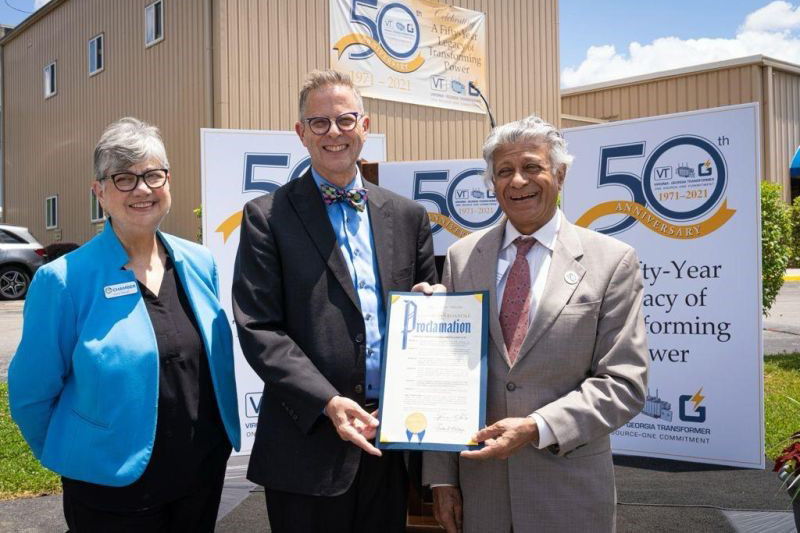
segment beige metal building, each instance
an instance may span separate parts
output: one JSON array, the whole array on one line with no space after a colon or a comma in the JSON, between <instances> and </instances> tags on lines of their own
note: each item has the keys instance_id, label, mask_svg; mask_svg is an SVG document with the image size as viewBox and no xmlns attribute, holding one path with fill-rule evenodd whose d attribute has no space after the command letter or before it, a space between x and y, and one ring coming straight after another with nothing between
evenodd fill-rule
<instances>
[{"instance_id":1,"label":"beige metal building","mask_svg":"<svg viewBox=\"0 0 800 533\"><path fill-rule=\"evenodd\" d=\"M92 148L106 124L122 116L134 115L161 127L172 168L173 208L164 225L165 230L192 239L199 225L191 210L200 204L200 127L293 130L299 86L308 70L329 67L329 0L52 0L2 39L3 82L3 194L6 222L26 226L45 244L58 240L82 243L94 234L99 224L90 196ZM535 112L556 123L560 116L557 0L441 0L447 3L486 13L488 80L484 91L499 123ZM371 131L386 134L388 161L478 157L489 127L486 115L369 99L365 103L372 120Z\"/></svg>"},{"instance_id":2,"label":"beige metal building","mask_svg":"<svg viewBox=\"0 0 800 533\"><path fill-rule=\"evenodd\" d=\"M662 72L562 90L562 127L568 127L659 115L758 101L760 110L762 143L762 175L764 179L781 184L786 202L800 194L798 179L790 179L789 169L792 158L800 142L800 66L759 55Z\"/></svg>"}]
</instances>

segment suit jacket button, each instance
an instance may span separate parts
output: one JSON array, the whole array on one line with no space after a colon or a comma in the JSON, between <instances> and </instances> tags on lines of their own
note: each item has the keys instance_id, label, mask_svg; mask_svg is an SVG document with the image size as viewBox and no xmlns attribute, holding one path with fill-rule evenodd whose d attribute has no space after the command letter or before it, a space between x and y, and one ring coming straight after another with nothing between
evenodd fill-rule
<instances>
[{"instance_id":1,"label":"suit jacket button","mask_svg":"<svg viewBox=\"0 0 800 533\"><path fill-rule=\"evenodd\" d=\"M357 384L354 388L355 393L360 394L363 392L363 387L361 384Z\"/></svg>"},{"instance_id":2,"label":"suit jacket button","mask_svg":"<svg viewBox=\"0 0 800 533\"><path fill-rule=\"evenodd\" d=\"M355 342L360 344L361 343L364 341L364 335L360 333L358 334L357 334L355 338Z\"/></svg>"},{"instance_id":3,"label":"suit jacket button","mask_svg":"<svg viewBox=\"0 0 800 533\"><path fill-rule=\"evenodd\" d=\"M509 382L506 384L506 388L509 392L513 392L516 388L516 386L514 382Z\"/></svg>"}]
</instances>

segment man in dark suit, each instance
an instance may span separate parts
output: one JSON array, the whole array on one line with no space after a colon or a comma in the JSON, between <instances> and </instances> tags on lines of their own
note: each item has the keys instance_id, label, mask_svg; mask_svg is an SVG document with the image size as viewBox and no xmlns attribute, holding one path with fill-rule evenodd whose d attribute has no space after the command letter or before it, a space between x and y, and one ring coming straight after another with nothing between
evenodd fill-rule
<instances>
[{"instance_id":1,"label":"man in dark suit","mask_svg":"<svg viewBox=\"0 0 800 533\"><path fill-rule=\"evenodd\" d=\"M271 528L274 532L404 531L408 481L401 453L382 453L371 444L378 423L374 416L379 396L382 337L385 332L384 303L390 290L406 291L419 282L436 280L430 225L422 206L364 181L356 165L370 123L359 94L347 76L334 71L315 71L311 73L301 89L296 131L311 156L312 168L302 177L248 203L244 209L233 283L233 307L244 357L266 384L247 478L264 486Z\"/></svg>"}]
</instances>

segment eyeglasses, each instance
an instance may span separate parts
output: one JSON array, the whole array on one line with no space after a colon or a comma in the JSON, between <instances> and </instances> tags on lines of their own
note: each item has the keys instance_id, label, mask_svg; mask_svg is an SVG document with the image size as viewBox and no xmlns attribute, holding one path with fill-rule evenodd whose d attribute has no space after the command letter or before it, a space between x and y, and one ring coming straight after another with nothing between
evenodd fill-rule
<instances>
[{"instance_id":1,"label":"eyeglasses","mask_svg":"<svg viewBox=\"0 0 800 533\"><path fill-rule=\"evenodd\" d=\"M139 180L143 180L146 185L151 189L157 189L163 187L168 179L169 173L168 169L154 169L141 174L136 174L128 172L117 173L110 176L103 177L99 181L106 179L111 179L115 187L121 192L129 192L135 189L139 185Z\"/></svg>"},{"instance_id":2,"label":"eyeglasses","mask_svg":"<svg viewBox=\"0 0 800 533\"><path fill-rule=\"evenodd\" d=\"M334 120L338 129L342 132L352 131L356 126L362 114L357 112L349 112L337 116ZM307 124L313 133L319 135L325 135L330 129L332 121L329 117L312 117L301 120Z\"/></svg>"}]
</instances>

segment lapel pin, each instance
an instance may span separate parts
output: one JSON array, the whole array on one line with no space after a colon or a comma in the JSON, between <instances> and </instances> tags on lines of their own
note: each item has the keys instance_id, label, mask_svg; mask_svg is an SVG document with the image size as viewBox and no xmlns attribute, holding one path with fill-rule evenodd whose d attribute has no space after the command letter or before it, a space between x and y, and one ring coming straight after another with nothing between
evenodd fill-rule
<instances>
[{"instance_id":1,"label":"lapel pin","mask_svg":"<svg viewBox=\"0 0 800 533\"><path fill-rule=\"evenodd\" d=\"M565 273L564 278L567 283L571 285L572 285L576 284L579 280L579 275L575 272L570 270Z\"/></svg>"}]
</instances>

